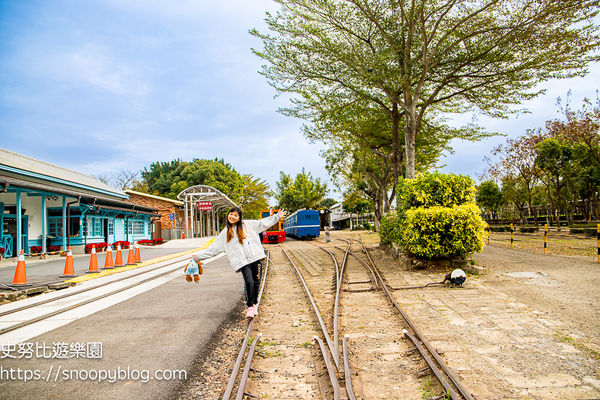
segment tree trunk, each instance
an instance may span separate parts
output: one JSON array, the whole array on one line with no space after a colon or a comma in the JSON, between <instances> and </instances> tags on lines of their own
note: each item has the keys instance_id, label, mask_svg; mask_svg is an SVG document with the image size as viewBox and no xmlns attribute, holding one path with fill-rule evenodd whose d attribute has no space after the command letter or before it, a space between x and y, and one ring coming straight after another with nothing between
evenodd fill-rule
<instances>
[{"instance_id":1,"label":"tree trunk","mask_svg":"<svg viewBox=\"0 0 600 400\"><path fill-rule=\"evenodd\" d=\"M391 156L394 182L397 182L402 173L402 161L401 148L399 128L400 118L400 114L398 108L398 104L394 102L392 109L391 115L392 123L392 158Z\"/></svg>"},{"instance_id":2,"label":"tree trunk","mask_svg":"<svg viewBox=\"0 0 600 400\"><path fill-rule=\"evenodd\" d=\"M414 179L416 176L415 147L417 128L417 117L415 108L412 104L409 109L405 114L406 119L405 132L405 147L406 179Z\"/></svg>"}]
</instances>

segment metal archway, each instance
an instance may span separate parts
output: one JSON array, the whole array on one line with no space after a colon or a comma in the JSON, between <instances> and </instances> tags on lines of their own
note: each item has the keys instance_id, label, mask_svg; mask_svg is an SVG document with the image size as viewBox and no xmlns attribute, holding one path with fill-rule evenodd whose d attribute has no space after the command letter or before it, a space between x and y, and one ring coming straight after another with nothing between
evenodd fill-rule
<instances>
[{"instance_id":1,"label":"metal archway","mask_svg":"<svg viewBox=\"0 0 600 400\"><path fill-rule=\"evenodd\" d=\"M180 192L177 196L178 199L184 202L185 228L186 237L191 238L197 235L201 237L214 235L218 234L218 217L221 210L238 206L230 198L217 189L206 185L194 185ZM199 209L199 202L210 202L210 209Z\"/></svg>"}]
</instances>

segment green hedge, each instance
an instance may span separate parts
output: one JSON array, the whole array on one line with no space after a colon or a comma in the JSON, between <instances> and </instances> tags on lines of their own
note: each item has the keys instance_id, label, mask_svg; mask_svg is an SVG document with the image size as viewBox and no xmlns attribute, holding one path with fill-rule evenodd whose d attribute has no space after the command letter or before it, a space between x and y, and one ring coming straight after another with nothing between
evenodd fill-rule
<instances>
[{"instance_id":1,"label":"green hedge","mask_svg":"<svg viewBox=\"0 0 600 400\"><path fill-rule=\"evenodd\" d=\"M571 227L570 229L570 233L573 234L584 234L588 236L596 236L597 234L597 228L593 228Z\"/></svg>"},{"instance_id":2,"label":"green hedge","mask_svg":"<svg viewBox=\"0 0 600 400\"><path fill-rule=\"evenodd\" d=\"M445 207L414 208L406 211L406 218L402 223L401 244L407 252L416 256L429 259L464 257L472 253L481 251L484 246L484 232L485 224L481 218L479 208L473 204L466 204L461 206Z\"/></svg>"},{"instance_id":3,"label":"green hedge","mask_svg":"<svg viewBox=\"0 0 600 400\"><path fill-rule=\"evenodd\" d=\"M395 212L389 212L383 216L380 222L380 239L383 244L391 245L393 241L394 242L399 243L401 238L401 229L398 216Z\"/></svg>"},{"instance_id":4,"label":"green hedge","mask_svg":"<svg viewBox=\"0 0 600 400\"><path fill-rule=\"evenodd\" d=\"M476 189L473 181L470 177L456 174L444 174L437 172L432 173L419 173L415 179L401 179L399 183L400 188L398 194L398 208L402 211L417 207L430 207L435 206L450 207L470 203L475 203Z\"/></svg>"},{"instance_id":5,"label":"green hedge","mask_svg":"<svg viewBox=\"0 0 600 400\"><path fill-rule=\"evenodd\" d=\"M534 233L539 231L539 227L531 226L518 226L518 230L521 232L526 233ZM509 229L510 231L510 228Z\"/></svg>"},{"instance_id":6,"label":"green hedge","mask_svg":"<svg viewBox=\"0 0 600 400\"><path fill-rule=\"evenodd\" d=\"M470 177L452 174L435 173L419 174L415 180L404 179L400 181L398 196L398 213L389 213L381 220L380 233L381 241L385 244L398 243L406 253L413 256L430 259L443 259L465 257L474 252L482 251L484 244L484 230L486 225L475 202L476 189Z\"/></svg>"}]
</instances>

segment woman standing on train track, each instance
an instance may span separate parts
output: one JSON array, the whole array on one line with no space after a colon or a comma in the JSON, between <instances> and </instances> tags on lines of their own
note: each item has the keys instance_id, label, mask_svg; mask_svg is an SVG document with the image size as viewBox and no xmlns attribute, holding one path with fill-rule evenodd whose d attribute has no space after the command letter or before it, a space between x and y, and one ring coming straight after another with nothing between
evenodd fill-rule
<instances>
[{"instance_id":1,"label":"woman standing on train track","mask_svg":"<svg viewBox=\"0 0 600 400\"><path fill-rule=\"evenodd\" d=\"M259 270L260 261L265 258L265 253L259 238L259 234L278 222L285 215L282 209L277 214L258 220L249 220L243 221L241 208L234 207L229 210L227 217L227 225L219 234L208 248L197 253L193 257L196 262L216 255L220 253L225 252L234 271L241 272L244 280L247 298L247 307L246 318L253 318L258 314L257 305L257 299L260 281Z\"/></svg>"}]
</instances>

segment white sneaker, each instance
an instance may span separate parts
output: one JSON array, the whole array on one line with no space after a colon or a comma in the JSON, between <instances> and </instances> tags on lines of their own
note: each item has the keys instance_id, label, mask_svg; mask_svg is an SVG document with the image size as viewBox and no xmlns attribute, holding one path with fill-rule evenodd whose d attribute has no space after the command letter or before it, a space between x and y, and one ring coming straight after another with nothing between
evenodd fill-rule
<instances>
[{"instance_id":1,"label":"white sneaker","mask_svg":"<svg viewBox=\"0 0 600 400\"><path fill-rule=\"evenodd\" d=\"M256 317L258 314L258 305L256 304L249 308L251 308L253 312L253 317Z\"/></svg>"},{"instance_id":2,"label":"white sneaker","mask_svg":"<svg viewBox=\"0 0 600 400\"><path fill-rule=\"evenodd\" d=\"M255 317L254 311L252 307L248 307L247 310L246 314L246 318L251 319Z\"/></svg>"}]
</instances>

